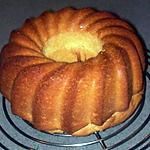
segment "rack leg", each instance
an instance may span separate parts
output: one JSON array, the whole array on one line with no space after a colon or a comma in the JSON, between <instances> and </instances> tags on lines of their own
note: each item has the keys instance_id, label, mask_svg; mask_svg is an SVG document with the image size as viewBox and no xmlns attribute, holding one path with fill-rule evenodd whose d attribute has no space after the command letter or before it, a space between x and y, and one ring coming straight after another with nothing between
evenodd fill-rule
<instances>
[{"instance_id":1,"label":"rack leg","mask_svg":"<svg viewBox=\"0 0 150 150\"><path fill-rule=\"evenodd\" d=\"M103 149L104 150L108 150L106 145L104 141L101 137L99 133L100 132L96 132L94 133L97 138L98 139L100 144Z\"/></svg>"}]
</instances>

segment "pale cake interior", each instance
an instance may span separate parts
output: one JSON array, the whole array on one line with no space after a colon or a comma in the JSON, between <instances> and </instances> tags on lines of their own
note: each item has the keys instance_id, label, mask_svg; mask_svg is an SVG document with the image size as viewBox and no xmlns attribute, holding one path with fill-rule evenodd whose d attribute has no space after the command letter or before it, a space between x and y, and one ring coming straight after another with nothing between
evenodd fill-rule
<instances>
[{"instance_id":1,"label":"pale cake interior","mask_svg":"<svg viewBox=\"0 0 150 150\"><path fill-rule=\"evenodd\" d=\"M70 62L84 61L90 58L97 56L98 54L102 49L102 42L95 36L85 32L79 33L81 32L67 32L63 33L60 33L48 39L43 48L43 52L45 56L58 62L67 62L72 63Z\"/></svg>"}]
</instances>

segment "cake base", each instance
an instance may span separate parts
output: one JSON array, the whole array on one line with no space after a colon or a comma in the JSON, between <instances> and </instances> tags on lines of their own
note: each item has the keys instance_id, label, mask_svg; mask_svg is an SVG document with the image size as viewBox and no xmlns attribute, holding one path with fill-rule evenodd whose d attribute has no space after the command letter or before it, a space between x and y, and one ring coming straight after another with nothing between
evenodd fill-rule
<instances>
[{"instance_id":1,"label":"cake base","mask_svg":"<svg viewBox=\"0 0 150 150\"><path fill-rule=\"evenodd\" d=\"M143 92L144 94L144 89L138 93L133 95L131 101L129 105L129 107L126 111L120 112L116 112L107 120L100 126L96 125L91 123L84 127L73 133L71 134L74 136L86 136L88 133L88 135L98 131L103 131L103 130L114 126L121 123L126 120L129 116L131 116L136 109L140 102L142 98ZM49 131L46 132L50 133L64 133L64 131L60 130L53 130Z\"/></svg>"}]
</instances>

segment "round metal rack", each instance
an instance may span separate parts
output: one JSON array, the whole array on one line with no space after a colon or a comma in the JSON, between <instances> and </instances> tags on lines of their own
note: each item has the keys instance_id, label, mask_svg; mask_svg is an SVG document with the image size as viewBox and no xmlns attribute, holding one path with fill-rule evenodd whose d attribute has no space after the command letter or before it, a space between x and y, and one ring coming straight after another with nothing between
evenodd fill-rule
<instances>
[{"instance_id":1,"label":"round metal rack","mask_svg":"<svg viewBox=\"0 0 150 150\"><path fill-rule=\"evenodd\" d=\"M119 125L102 132L97 132L89 136L83 137L74 137L70 135L64 134L51 134L36 130L31 124L12 114L9 102L3 97L0 106L0 119L1 117L0 125L0 129L1 131L0 136L7 142L0 143L0 147L7 150L11 149L13 146L19 149L37 150L37 149L41 150L52 149L62 149L66 148L81 149L86 147L87 150L94 149L109 150L113 150L117 149L126 150L126 149L133 150L139 149L143 150L150 149L150 95L148 90L150 89L150 74L147 70L146 75L146 83L145 94L141 103L137 109L131 117L123 123ZM150 66L150 50L147 54L148 59L148 63Z\"/></svg>"}]
</instances>

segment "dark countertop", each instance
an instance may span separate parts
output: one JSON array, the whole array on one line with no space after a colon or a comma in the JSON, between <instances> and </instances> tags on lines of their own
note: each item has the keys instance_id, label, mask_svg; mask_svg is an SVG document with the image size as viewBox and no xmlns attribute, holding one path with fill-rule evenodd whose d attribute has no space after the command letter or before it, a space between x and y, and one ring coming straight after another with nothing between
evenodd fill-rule
<instances>
[{"instance_id":1,"label":"dark countertop","mask_svg":"<svg viewBox=\"0 0 150 150\"><path fill-rule=\"evenodd\" d=\"M64 143L62 144L80 143L92 141L97 139L94 134L90 136L81 138L69 137L54 136L38 131L34 129L28 124L19 118L11 114L10 110L10 106L8 102L4 100L2 100L2 96L0 94L0 125L1 129L0 134L0 149L4 149L2 147L8 148L11 150L24 150L23 146L34 148L41 150L47 150L51 149L58 150L95 150L102 149L102 146L108 146L106 147L113 148L110 146L120 142L118 147L114 147L115 150L126 150L132 148L133 149L139 149L145 147L144 149L149 149L148 146L150 135L150 123L148 123L150 110L150 83L148 77L146 77L147 82L146 87L146 92L145 99L133 116L121 125L112 128L100 133L101 137L105 140L101 147L101 145L98 143L86 146L78 147L61 147L49 146L45 144L41 144L42 141ZM70 6L78 8L85 7L93 7L97 9L103 10L107 10L115 13L124 18L133 24L136 28L139 34L142 38L145 43L146 48L150 50L150 0L85 0L54 0L56 1L48 0L0 0L0 50L3 45L7 43L9 35L12 30L17 28L22 25L25 19L33 16L37 16L45 10L57 10L66 6ZM115 132L115 135L110 135ZM150 73L150 66L148 70ZM123 127L123 130L119 129ZM149 54L150 57L150 51Z\"/></svg>"}]
</instances>

